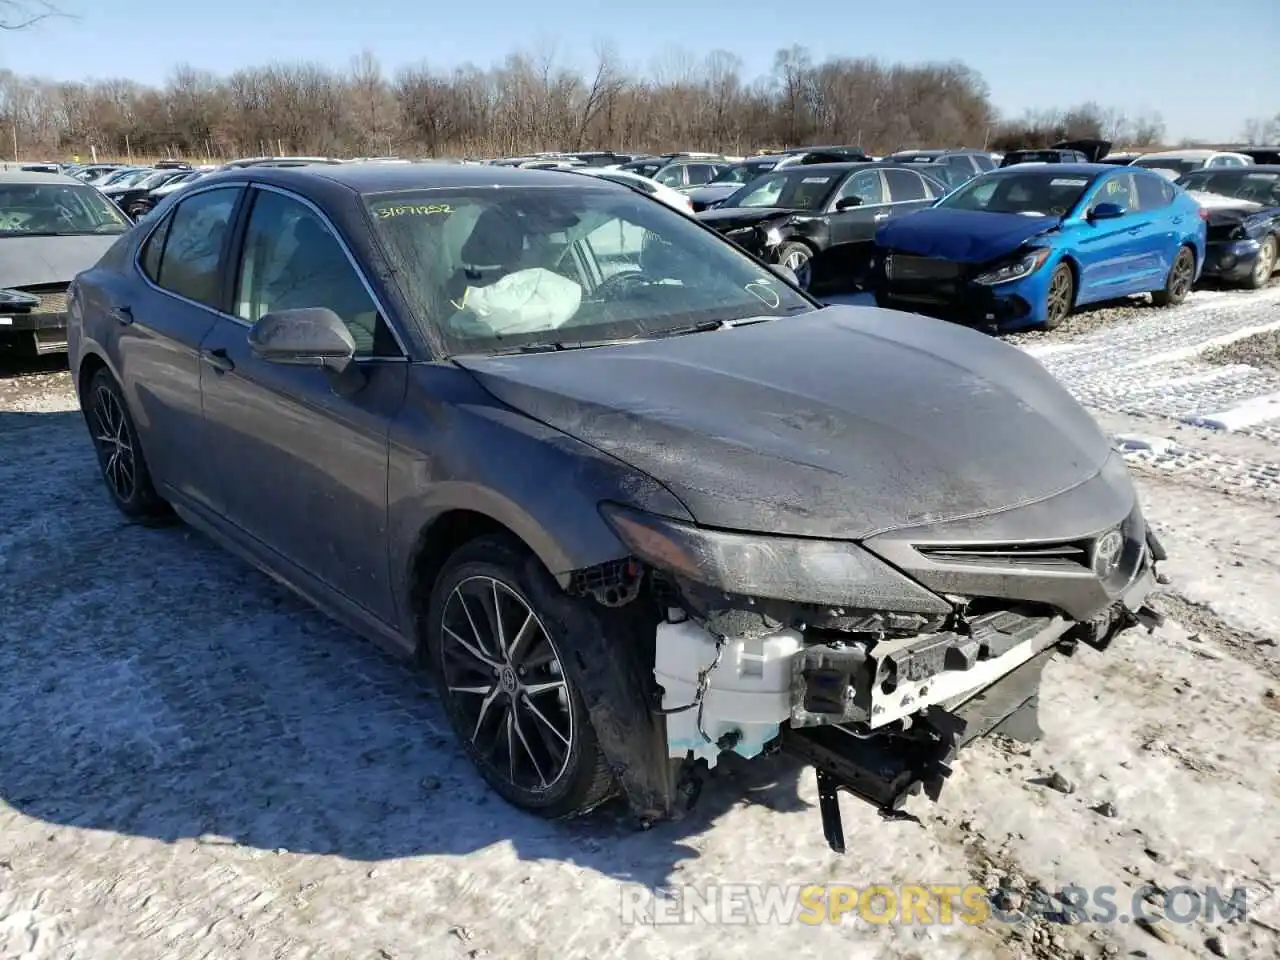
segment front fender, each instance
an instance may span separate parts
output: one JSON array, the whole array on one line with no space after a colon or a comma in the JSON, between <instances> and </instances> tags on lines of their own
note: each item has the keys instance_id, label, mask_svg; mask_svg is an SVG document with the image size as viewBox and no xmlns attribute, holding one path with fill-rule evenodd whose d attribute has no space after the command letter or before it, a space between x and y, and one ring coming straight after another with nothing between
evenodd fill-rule
<instances>
[{"instance_id":1,"label":"front fender","mask_svg":"<svg viewBox=\"0 0 1280 960\"><path fill-rule=\"evenodd\" d=\"M514 410L492 397L464 369L440 364L414 365L404 408L390 429L388 496L389 561L397 582L397 599L403 616L411 616L411 589L422 533L450 511L468 511L505 527L522 540L563 587L573 572L619 559L628 553L597 510L604 500L625 502L639 509L692 523L687 507L661 483L616 458Z\"/></svg>"}]
</instances>

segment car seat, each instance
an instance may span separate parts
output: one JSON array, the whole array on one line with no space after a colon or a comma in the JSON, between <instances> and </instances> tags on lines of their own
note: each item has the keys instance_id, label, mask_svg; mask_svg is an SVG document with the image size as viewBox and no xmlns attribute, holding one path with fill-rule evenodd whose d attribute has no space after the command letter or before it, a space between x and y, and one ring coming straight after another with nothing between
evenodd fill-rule
<instances>
[{"instance_id":1,"label":"car seat","mask_svg":"<svg viewBox=\"0 0 1280 960\"><path fill-rule=\"evenodd\" d=\"M467 287L485 286L495 282L519 267L525 252L525 230L517 214L494 205L480 214L459 253L460 265L446 284L448 296L456 304L460 303Z\"/></svg>"}]
</instances>

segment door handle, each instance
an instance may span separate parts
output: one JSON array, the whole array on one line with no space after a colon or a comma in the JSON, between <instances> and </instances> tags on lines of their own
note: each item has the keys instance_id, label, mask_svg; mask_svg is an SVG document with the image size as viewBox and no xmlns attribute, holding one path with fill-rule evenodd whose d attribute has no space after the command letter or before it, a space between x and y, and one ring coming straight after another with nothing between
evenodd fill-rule
<instances>
[{"instance_id":1,"label":"door handle","mask_svg":"<svg viewBox=\"0 0 1280 960\"><path fill-rule=\"evenodd\" d=\"M122 325L128 325L133 323L134 319L130 305L117 305L109 311L111 317Z\"/></svg>"},{"instance_id":2,"label":"door handle","mask_svg":"<svg viewBox=\"0 0 1280 960\"><path fill-rule=\"evenodd\" d=\"M889 218L890 214L886 212L877 213L873 216L873 220L878 222Z\"/></svg>"},{"instance_id":3,"label":"door handle","mask_svg":"<svg viewBox=\"0 0 1280 960\"><path fill-rule=\"evenodd\" d=\"M202 351L202 360L220 374L233 370L235 366L234 362L230 358L224 348L215 349Z\"/></svg>"}]
</instances>

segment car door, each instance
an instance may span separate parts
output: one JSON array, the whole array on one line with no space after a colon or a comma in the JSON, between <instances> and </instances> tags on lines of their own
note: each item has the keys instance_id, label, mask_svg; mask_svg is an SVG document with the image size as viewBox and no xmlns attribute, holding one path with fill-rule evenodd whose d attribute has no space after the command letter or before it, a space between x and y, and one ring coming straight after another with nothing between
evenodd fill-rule
<instances>
[{"instance_id":1,"label":"car door","mask_svg":"<svg viewBox=\"0 0 1280 960\"><path fill-rule=\"evenodd\" d=\"M1131 174L1127 172L1104 177L1092 186L1081 208L1081 217L1077 229L1077 257L1080 267L1080 288L1076 302L1091 302L1123 296L1136 291L1143 248L1146 244L1142 237L1144 225L1138 217ZM1116 203L1125 212L1116 219L1094 220L1090 213L1101 203ZM1063 179L1073 179L1073 175L1064 175Z\"/></svg>"},{"instance_id":2,"label":"car door","mask_svg":"<svg viewBox=\"0 0 1280 960\"><path fill-rule=\"evenodd\" d=\"M407 372L406 355L364 277L330 220L313 203L293 194L259 185L253 187L235 259L228 314L220 318L202 343L202 386L207 440L217 463L225 516L243 542L277 568L281 561L387 623L395 622L387 549L388 426L403 402ZM338 314L352 333L363 384L354 390L340 389L332 373L319 367L283 365L262 360L251 351L247 336L252 325L268 311L325 306Z\"/></svg>"},{"instance_id":3,"label":"car door","mask_svg":"<svg viewBox=\"0 0 1280 960\"><path fill-rule=\"evenodd\" d=\"M1145 241L1141 254L1142 291L1159 289L1165 282L1181 244L1181 239L1188 227L1188 215L1173 204L1176 193L1172 184L1164 178L1148 173L1135 171L1132 175L1139 215L1146 219Z\"/></svg>"},{"instance_id":4,"label":"car door","mask_svg":"<svg viewBox=\"0 0 1280 960\"><path fill-rule=\"evenodd\" d=\"M810 261L810 289L815 295L826 296L856 291L864 283L868 272L874 232L879 223L888 218L887 191L880 168L855 169L836 188L827 204L825 215L828 222L829 243ZM815 172L813 180L831 175Z\"/></svg>"},{"instance_id":5,"label":"car door","mask_svg":"<svg viewBox=\"0 0 1280 960\"><path fill-rule=\"evenodd\" d=\"M836 190L828 205L831 246L856 243L868 243L873 239L876 227L890 216L888 205L889 193L880 168L852 171Z\"/></svg>"},{"instance_id":6,"label":"car door","mask_svg":"<svg viewBox=\"0 0 1280 960\"><path fill-rule=\"evenodd\" d=\"M228 252L230 228L245 188L239 184L214 187L190 195L174 206L141 242L135 265L139 282L103 289L109 301L102 306L119 326L115 357L153 476L163 489L161 494L216 509L216 482L204 438L200 390L199 344L218 321L219 280Z\"/></svg>"}]
</instances>

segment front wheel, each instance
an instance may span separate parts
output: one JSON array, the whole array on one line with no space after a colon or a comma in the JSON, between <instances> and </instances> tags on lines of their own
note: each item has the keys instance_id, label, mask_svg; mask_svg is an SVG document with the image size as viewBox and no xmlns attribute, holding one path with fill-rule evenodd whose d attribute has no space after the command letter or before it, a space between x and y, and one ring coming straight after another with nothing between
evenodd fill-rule
<instances>
[{"instance_id":1,"label":"front wheel","mask_svg":"<svg viewBox=\"0 0 1280 960\"><path fill-rule=\"evenodd\" d=\"M1195 255L1188 247L1181 247L1168 274L1165 287L1161 290L1152 293L1153 303L1159 307L1176 306L1182 303L1191 291L1195 276Z\"/></svg>"},{"instance_id":2,"label":"front wheel","mask_svg":"<svg viewBox=\"0 0 1280 960\"><path fill-rule=\"evenodd\" d=\"M1060 262L1051 275L1046 295L1043 325L1045 329L1051 330L1059 327L1071 312L1074 304L1074 275L1069 265Z\"/></svg>"},{"instance_id":3,"label":"front wheel","mask_svg":"<svg viewBox=\"0 0 1280 960\"><path fill-rule=\"evenodd\" d=\"M587 812L614 794L614 780L600 748L585 707L561 659L572 643L561 625L530 598L539 594L528 578L543 575L527 550L506 537L483 537L463 546L449 559L432 592L426 638L438 691L453 729L476 767L491 787L513 805L547 817L569 817Z\"/></svg>"},{"instance_id":4,"label":"front wheel","mask_svg":"<svg viewBox=\"0 0 1280 960\"><path fill-rule=\"evenodd\" d=\"M1253 269L1245 282L1245 286L1251 289L1257 289L1267 285L1276 266L1278 249L1276 236L1272 235L1267 237L1263 242L1256 256Z\"/></svg>"}]
</instances>

